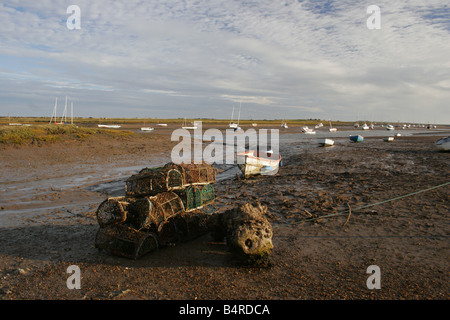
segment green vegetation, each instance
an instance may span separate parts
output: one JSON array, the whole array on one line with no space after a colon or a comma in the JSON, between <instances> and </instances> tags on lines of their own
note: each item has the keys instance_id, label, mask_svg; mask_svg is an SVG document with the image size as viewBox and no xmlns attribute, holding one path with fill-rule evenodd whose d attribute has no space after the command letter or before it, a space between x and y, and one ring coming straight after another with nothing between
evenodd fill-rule
<instances>
[{"instance_id":1,"label":"green vegetation","mask_svg":"<svg viewBox=\"0 0 450 320\"><path fill-rule=\"evenodd\" d=\"M114 130L91 128L78 127L73 125L31 125L27 126L0 126L0 143L5 144L13 144L17 145L38 143L46 143L67 140L81 140L86 139L96 134L99 134L111 137L125 137L133 135L135 134L131 131L119 130Z\"/></svg>"}]
</instances>

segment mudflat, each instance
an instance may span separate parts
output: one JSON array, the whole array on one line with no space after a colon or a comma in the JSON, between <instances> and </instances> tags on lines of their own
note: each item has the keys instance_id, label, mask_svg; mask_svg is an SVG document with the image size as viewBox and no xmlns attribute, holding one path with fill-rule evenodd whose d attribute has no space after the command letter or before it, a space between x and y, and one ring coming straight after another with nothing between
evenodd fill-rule
<instances>
[{"instance_id":1,"label":"mudflat","mask_svg":"<svg viewBox=\"0 0 450 320\"><path fill-rule=\"evenodd\" d=\"M214 185L217 198L214 204L219 212L244 203L260 203L268 207L267 216L274 229L273 250L268 267L253 267L240 265L228 250L225 243L215 241L208 234L191 241L160 249L136 260L113 256L94 248L95 235L99 227L94 214L98 206L108 195L119 195L123 192L124 180L144 167L163 165L170 160L170 153L176 142L170 140L171 128L149 133L117 138L94 136L82 141L69 141L21 146L0 146L1 173L0 178L0 299L10 300L39 299L213 299L308 299L413 299L440 300L449 298L449 202L450 160L449 153L438 152L433 143L441 136L447 136L448 132L397 137L393 142L384 142L380 136L367 137L362 143L351 143L347 137L338 136L333 147L319 147L314 138L295 141L299 131L279 147L284 163L275 176L257 176L247 179L237 176L234 166L216 166L222 177ZM81 288L69 290L67 286L67 267L77 265L81 272ZM379 266L381 289L371 289L367 287L368 267Z\"/></svg>"}]
</instances>

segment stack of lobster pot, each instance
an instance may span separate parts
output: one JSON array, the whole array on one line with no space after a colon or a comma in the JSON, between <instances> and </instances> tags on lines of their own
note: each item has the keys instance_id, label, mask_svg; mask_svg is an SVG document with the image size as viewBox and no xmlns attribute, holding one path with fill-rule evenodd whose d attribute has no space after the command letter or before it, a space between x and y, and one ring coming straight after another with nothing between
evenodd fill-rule
<instances>
[{"instance_id":1,"label":"stack of lobster pot","mask_svg":"<svg viewBox=\"0 0 450 320\"><path fill-rule=\"evenodd\" d=\"M179 164L169 163L162 167L156 168L144 168L139 173L128 178L125 187L125 196L108 198L100 204L96 212L97 220L100 227L95 238L95 246L115 255L136 259L160 247L180 241L185 241L203 235L209 231L208 222L210 214L214 212L213 203L215 199L215 193L212 184L216 182L216 171L212 165L206 163L198 164Z\"/></svg>"}]
</instances>

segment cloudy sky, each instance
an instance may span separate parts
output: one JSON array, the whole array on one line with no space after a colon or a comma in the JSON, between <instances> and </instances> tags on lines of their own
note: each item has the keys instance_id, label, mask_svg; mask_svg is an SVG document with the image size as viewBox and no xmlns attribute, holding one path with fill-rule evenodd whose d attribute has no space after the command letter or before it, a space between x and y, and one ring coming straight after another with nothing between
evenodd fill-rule
<instances>
[{"instance_id":1,"label":"cloudy sky","mask_svg":"<svg viewBox=\"0 0 450 320\"><path fill-rule=\"evenodd\" d=\"M287 119L314 118L344 120L372 119L376 121L427 122L450 123L450 2L439 0L358 1L354 0L256 0L252 1L216 0L114 0L61 0L17 1L1 0L0 8L0 116L51 116L56 97L58 97L58 115L62 114L66 94L73 103L75 116L110 117L230 118L233 106L237 108L242 103L241 119ZM71 4L80 7L80 29L69 30L67 9ZM366 24L373 14L366 11L371 4L380 7L381 29L369 29Z\"/></svg>"}]
</instances>

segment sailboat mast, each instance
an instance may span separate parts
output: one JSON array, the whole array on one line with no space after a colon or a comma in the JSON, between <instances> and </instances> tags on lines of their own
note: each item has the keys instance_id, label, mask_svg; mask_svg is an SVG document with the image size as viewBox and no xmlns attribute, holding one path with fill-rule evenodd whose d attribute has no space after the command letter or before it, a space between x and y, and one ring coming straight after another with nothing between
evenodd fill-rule
<instances>
[{"instance_id":1,"label":"sailboat mast","mask_svg":"<svg viewBox=\"0 0 450 320\"><path fill-rule=\"evenodd\" d=\"M234 112L234 106L233 104L232 115L230 120L230 124L234 123L233 122Z\"/></svg>"},{"instance_id":2,"label":"sailboat mast","mask_svg":"<svg viewBox=\"0 0 450 320\"><path fill-rule=\"evenodd\" d=\"M51 123L54 117L54 122L56 125L57 118L56 120L57 114L56 115L57 105L57 96L55 99L55 103L53 111L49 124L51 124Z\"/></svg>"},{"instance_id":3,"label":"sailboat mast","mask_svg":"<svg viewBox=\"0 0 450 320\"><path fill-rule=\"evenodd\" d=\"M73 100L71 103L71 123L73 126Z\"/></svg>"},{"instance_id":4,"label":"sailboat mast","mask_svg":"<svg viewBox=\"0 0 450 320\"><path fill-rule=\"evenodd\" d=\"M65 106L64 111L62 116L61 119L60 124L63 124L63 119L67 118L66 117L67 107L67 97L66 95Z\"/></svg>"},{"instance_id":5,"label":"sailboat mast","mask_svg":"<svg viewBox=\"0 0 450 320\"><path fill-rule=\"evenodd\" d=\"M238 125L239 125L241 110L241 103L240 101L240 106L238 120Z\"/></svg>"}]
</instances>

